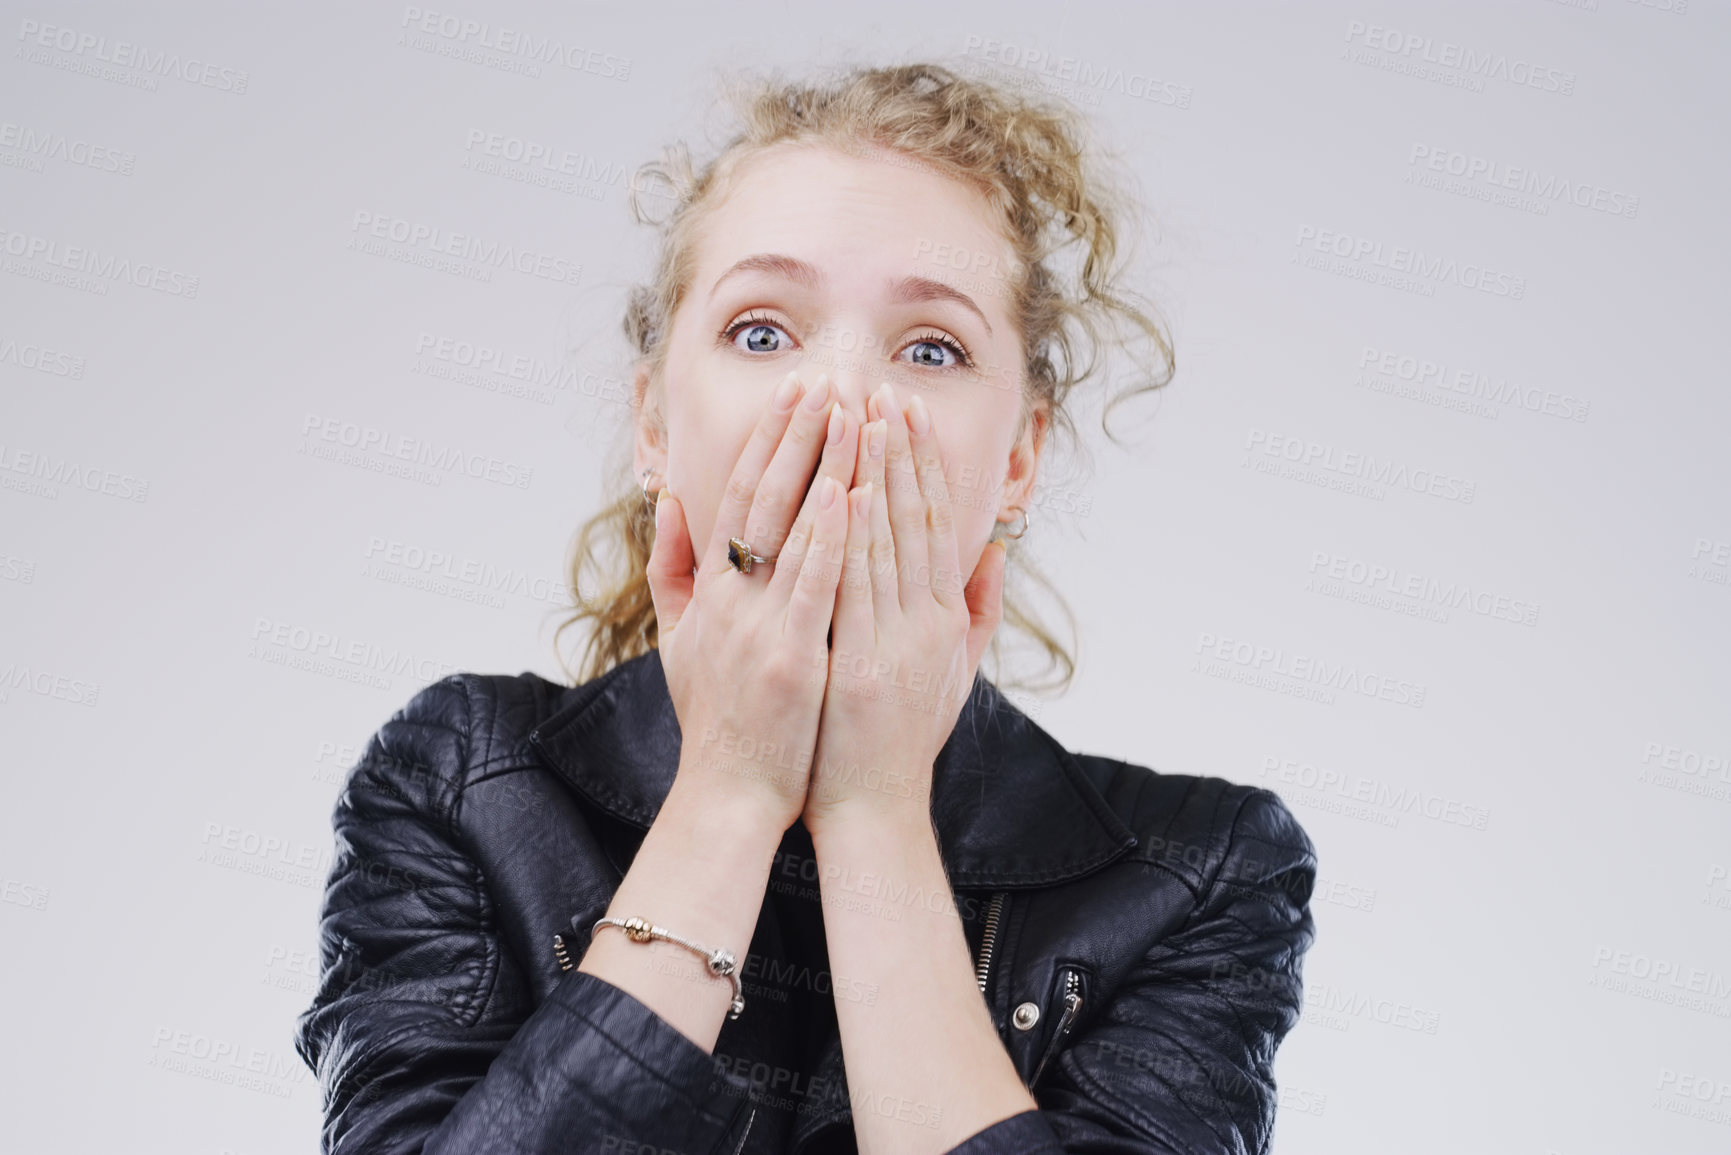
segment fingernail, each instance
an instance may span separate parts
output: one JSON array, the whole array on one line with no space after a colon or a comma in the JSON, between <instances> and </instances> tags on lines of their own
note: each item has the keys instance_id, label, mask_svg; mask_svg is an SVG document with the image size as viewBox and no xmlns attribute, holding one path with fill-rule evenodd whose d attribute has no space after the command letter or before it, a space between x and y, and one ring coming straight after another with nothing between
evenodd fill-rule
<instances>
[{"instance_id":1,"label":"fingernail","mask_svg":"<svg viewBox=\"0 0 1731 1155\"><path fill-rule=\"evenodd\" d=\"M820 506L825 509L831 508L842 487L833 477L826 477L823 492L820 496Z\"/></svg>"},{"instance_id":2,"label":"fingernail","mask_svg":"<svg viewBox=\"0 0 1731 1155\"><path fill-rule=\"evenodd\" d=\"M854 499L854 514L862 518L869 516L872 494L872 484L869 479L864 485L856 489Z\"/></svg>"},{"instance_id":3,"label":"fingernail","mask_svg":"<svg viewBox=\"0 0 1731 1155\"><path fill-rule=\"evenodd\" d=\"M658 530L661 528L665 510L668 508L662 500L667 497L669 492L664 486L657 494L654 510L654 521Z\"/></svg>"},{"instance_id":4,"label":"fingernail","mask_svg":"<svg viewBox=\"0 0 1731 1155\"><path fill-rule=\"evenodd\" d=\"M818 412L828 398L829 384L827 375L820 375L805 399L804 408L811 412Z\"/></svg>"},{"instance_id":5,"label":"fingernail","mask_svg":"<svg viewBox=\"0 0 1731 1155\"><path fill-rule=\"evenodd\" d=\"M880 416L886 415L893 408L897 405L895 395L890 383L886 381L881 384L875 395L878 401L878 409Z\"/></svg>"},{"instance_id":6,"label":"fingernail","mask_svg":"<svg viewBox=\"0 0 1731 1155\"><path fill-rule=\"evenodd\" d=\"M917 395L913 395L906 407L906 415L909 426L916 434L923 435L930 431L930 418L922 399Z\"/></svg>"},{"instance_id":7,"label":"fingernail","mask_svg":"<svg viewBox=\"0 0 1731 1155\"><path fill-rule=\"evenodd\" d=\"M796 372L790 372L776 391L772 399L773 407L779 412L787 412L791 409L797 396L799 383Z\"/></svg>"},{"instance_id":8,"label":"fingernail","mask_svg":"<svg viewBox=\"0 0 1731 1155\"><path fill-rule=\"evenodd\" d=\"M827 444L831 446L837 445L841 441L845 424L844 413L842 408L838 405L833 407L829 419L827 435Z\"/></svg>"},{"instance_id":9,"label":"fingernail","mask_svg":"<svg viewBox=\"0 0 1731 1155\"><path fill-rule=\"evenodd\" d=\"M872 458L882 458L887 437L887 423L883 418L873 424L868 441L868 450Z\"/></svg>"}]
</instances>

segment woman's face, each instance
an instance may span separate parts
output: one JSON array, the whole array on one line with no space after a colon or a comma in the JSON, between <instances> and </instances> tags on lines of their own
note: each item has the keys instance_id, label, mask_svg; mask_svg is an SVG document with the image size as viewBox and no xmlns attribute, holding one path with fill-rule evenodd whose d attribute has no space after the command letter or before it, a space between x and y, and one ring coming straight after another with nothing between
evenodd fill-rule
<instances>
[{"instance_id":1,"label":"woman's face","mask_svg":"<svg viewBox=\"0 0 1731 1155\"><path fill-rule=\"evenodd\" d=\"M1018 436L1022 381L1021 338L1011 315L1012 248L991 223L988 204L977 192L891 152L854 155L826 147L782 145L750 157L737 169L732 189L700 229L693 282L672 321L659 428L652 404L638 413L636 472L654 467L683 505L695 555L702 557L730 474L775 387L794 369L809 390L827 373L833 398L865 424L867 398L887 380L902 405L917 392L928 408L943 454L963 576L973 572L995 520L1018 521L1010 506L1028 507L1047 420L1038 408Z\"/></svg>"}]
</instances>

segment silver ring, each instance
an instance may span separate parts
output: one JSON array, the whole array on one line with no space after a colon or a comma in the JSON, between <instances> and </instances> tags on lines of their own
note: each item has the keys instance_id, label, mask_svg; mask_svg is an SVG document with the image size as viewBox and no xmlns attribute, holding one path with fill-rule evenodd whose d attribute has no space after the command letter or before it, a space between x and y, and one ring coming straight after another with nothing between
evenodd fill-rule
<instances>
[{"instance_id":1,"label":"silver ring","mask_svg":"<svg viewBox=\"0 0 1731 1155\"><path fill-rule=\"evenodd\" d=\"M746 542L736 537L730 537L728 541L728 551L727 558L730 565L742 574L749 574L755 564L773 564L777 558L771 557L767 558L754 554Z\"/></svg>"},{"instance_id":2,"label":"silver ring","mask_svg":"<svg viewBox=\"0 0 1731 1155\"><path fill-rule=\"evenodd\" d=\"M644 471L640 479L640 487L643 493L644 504L652 511L655 507L655 501L648 489L647 483L648 479L655 471L655 467L651 466Z\"/></svg>"}]
</instances>

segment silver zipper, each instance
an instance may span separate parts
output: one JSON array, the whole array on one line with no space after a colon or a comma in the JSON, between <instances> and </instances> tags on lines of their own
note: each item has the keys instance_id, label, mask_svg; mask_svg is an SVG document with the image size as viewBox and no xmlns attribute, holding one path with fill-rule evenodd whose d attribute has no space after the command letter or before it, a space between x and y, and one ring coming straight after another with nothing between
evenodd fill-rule
<instances>
[{"instance_id":1,"label":"silver zipper","mask_svg":"<svg viewBox=\"0 0 1731 1155\"><path fill-rule=\"evenodd\" d=\"M1079 971L1073 967L1064 967L1063 993L1064 1011L1039 1063L1027 1085L1031 1089L1038 1081L1046 1065L1058 1048L1060 1042L1073 1026L1083 1003Z\"/></svg>"},{"instance_id":2,"label":"silver zipper","mask_svg":"<svg viewBox=\"0 0 1731 1155\"><path fill-rule=\"evenodd\" d=\"M747 1122L740 1138L739 1144L734 1148L733 1155L739 1155L744 1148L746 1140L748 1136L755 1117L755 1106L752 1106L749 1113Z\"/></svg>"},{"instance_id":3,"label":"silver zipper","mask_svg":"<svg viewBox=\"0 0 1731 1155\"><path fill-rule=\"evenodd\" d=\"M978 986L981 993L985 993L995 945L1002 907L1007 896L1007 892L996 892L991 897L986 914L985 926L975 968Z\"/></svg>"}]
</instances>

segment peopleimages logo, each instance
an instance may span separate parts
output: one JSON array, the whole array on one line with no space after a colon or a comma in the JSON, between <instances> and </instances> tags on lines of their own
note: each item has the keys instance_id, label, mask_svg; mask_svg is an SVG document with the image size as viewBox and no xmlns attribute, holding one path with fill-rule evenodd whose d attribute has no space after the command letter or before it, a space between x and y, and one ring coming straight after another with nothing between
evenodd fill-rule
<instances>
[{"instance_id":1,"label":"peopleimages logo","mask_svg":"<svg viewBox=\"0 0 1731 1155\"><path fill-rule=\"evenodd\" d=\"M357 209L351 223L351 247L368 239L388 241L412 251L424 250L431 255L451 257L495 268L508 268L523 274L560 283L578 284L583 264L559 256L516 247L470 234L453 232L437 226Z\"/></svg>"},{"instance_id":2,"label":"peopleimages logo","mask_svg":"<svg viewBox=\"0 0 1731 1155\"><path fill-rule=\"evenodd\" d=\"M57 456L50 452L26 450L0 442L0 488L28 489L33 483L41 496L58 499L58 485L95 492L121 500L143 502L148 499L150 482L90 463ZM14 480L5 474L23 474L30 482L11 484Z\"/></svg>"},{"instance_id":3,"label":"peopleimages logo","mask_svg":"<svg viewBox=\"0 0 1731 1155\"><path fill-rule=\"evenodd\" d=\"M100 685L83 679L12 662L0 670L0 703L8 702L11 692L20 690L93 708L97 703Z\"/></svg>"},{"instance_id":4,"label":"peopleimages logo","mask_svg":"<svg viewBox=\"0 0 1731 1155\"><path fill-rule=\"evenodd\" d=\"M591 155L544 143L474 127L466 132L465 150L472 154L478 152L485 157L542 169L550 173L605 185L630 185L633 174L622 164L599 159Z\"/></svg>"},{"instance_id":5,"label":"peopleimages logo","mask_svg":"<svg viewBox=\"0 0 1731 1155\"><path fill-rule=\"evenodd\" d=\"M568 605L565 580L526 573L513 567L501 567L479 559L374 535L369 537L362 575L484 604L499 608L505 604L499 594L511 594L557 606Z\"/></svg>"},{"instance_id":6,"label":"peopleimages logo","mask_svg":"<svg viewBox=\"0 0 1731 1155\"><path fill-rule=\"evenodd\" d=\"M1043 48L1028 47L971 34L964 43L963 60L973 57L1030 73L1043 80L1057 82L1059 91L1091 96L1085 103L1099 104L1098 92L1110 92L1153 103L1184 109L1189 109L1194 91L1191 87L1136 70L1100 65L1082 58L1060 55L1055 57Z\"/></svg>"},{"instance_id":7,"label":"peopleimages logo","mask_svg":"<svg viewBox=\"0 0 1731 1155\"><path fill-rule=\"evenodd\" d=\"M200 277L155 264L142 262L90 247L64 244L58 240L33 233L15 231L0 224L0 253L34 264L13 266L9 262L6 271L43 280L66 278L63 283L106 296L108 282L126 282L138 287L188 299L198 297ZM63 270L63 274L49 274L48 269ZM36 268L36 262L48 268Z\"/></svg>"},{"instance_id":8,"label":"peopleimages logo","mask_svg":"<svg viewBox=\"0 0 1731 1155\"><path fill-rule=\"evenodd\" d=\"M530 66L544 64L562 67L570 71L587 73L606 79L628 81L633 61L629 57L617 56L530 32L413 6L406 6L399 26L409 32L426 37L436 37L452 48L492 52L511 62Z\"/></svg>"},{"instance_id":9,"label":"peopleimages logo","mask_svg":"<svg viewBox=\"0 0 1731 1155\"><path fill-rule=\"evenodd\" d=\"M1476 81L1496 80L1564 95L1573 95L1576 77L1573 72L1541 65L1503 53L1467 47L1457 43L1350 19L1346 31L1347 44L1375 53L1381 53L1404 63L1420 63L1454 71ZM1372 59L1355 61L1362 63L1379 63Z\"/></svg>"},{"instance_id":10,"label":"peopleimages logo","mask_svg":"<svg viewBox=\"0 0 1731 1155\"><path fill-rule=\"evenodd\" d=\"M301 448L297 452L387 473L392 465L409 474L426 474L413 478L437 484L448 474L458 473L472 478L518 488L528 489L533 477L533 467L452 446L319 414L307 414L303 420ZM332 456L340 451L352 456Z\"/></svg>"},{"instance_id":11,"label":"peopleimages logo","mask_svg":"<svg viewBox=\"0 0 1731 1155\"><path fill-rule=\"evenodd\" d=\"M1244 447L1249 463L1259 456L1290 464L1297 469L1312 471L1324 478L1331 474L1353 485L1370 488L1370 493L1380 498L1380 492L1374 487L1401 489L1471 505L1476 495L1476 481L1357 451L1343 450L1334 445L1252 427L1248 432Z\"/></svg>"},{"instance_id":12,"label":"peopleimages logo","mask_svg":"<svg viewBox=\"0 0 1731 1155\"><path fill-rule=\"evenodd\" d=\"M1339 583L1373 594L1383 594L1446 611L1461 609L1486 618L1530 626L1536 625L1539 612L1538 604L1464 582L1443 580L1392 566L1313 549L1308 571L1313 578L1307 589L1318 579Z\"/></svg>"},{"instance_id":13,"label":"peopleimages logo","mask_svg":"<svg viewBox=\"0 0 1731 1155\"><path fill-rule=\"evenodd\" d=\"M1383 242L1366 237L1301 224L1294 243L1300 251L1294 254L1293 262L1328 271L1433 295L1435 284L1447 284L1514 300L1523 300L1527 282L1524 277L1471 262L1463 262L1402 245L1385 250ZM1306 259L1305 249L1336 259L1337 265L1318 265L1315 258Z\"/></svg>"},{"instance_id":14,"label":"peopleimages logo","mask_svg":"<svg viewBox=\"0 0 1731 1155\"><path fill-rule=\"evenodd\" d=\"M1731 997L1731 976L1701 967L1687 965L1673 958L1654 957L1637 951L1621 950L1602 945L1595 949L1592 964L1594 972L1589 978L1589 985L1708 1012L1720 1017L1731 1017L1731 1007L1725 1004Z\"/></svg>"},{"instance_id":15,"label":"peopleimages logo","mask_svg":"<svg viewBox=\"0 0 1731 1155\"><path fill-rule=\"evenodd\" d=\"M343 678L387 689L391 684L380 675L411 675L426 684L458 672L457 666L395 647L387 647L362 639L344 636L338 632L262 616L257 618L252 628L250 658L320 673L368 675Z\"/></svg>"},{"instance_id":16,"label":"peopleimages logo","mask_svg":"<svg viewBox=\"0 0 1731 1155\"><path fill-rule=\"evenodd\" d=\"M0 335L0 364L6 364L55 376L81 379L84 375L86 364L84 357L45 347L39 344L21 343L13 338Z\"/></svg>"},{"instance_id":17,"label":"peopleimages logo","mask_svg":"<svg viewBox=\"0 0 1731 1155\"><path fill-rule=\"evenodd\" d=\"M241 95L246 93L249 77L246 71L218 65L174 52L154 49L124 40L109 41L107 37L68 27L45 24L24 18L20 23L17 38L28 49L51 49L84 60L126 69L134 69L158 77L179 79L188 83ZM32 58L32 62L47 63Z\"/></svg>"},{"instance_id":18,"label":"peopleimages logo","mask_svg":"<svg viewBox=\"0 0 1731 1155\"><path fill-rule=\"evenodd\" d=\"M1519 407L1528 411L1575 421L1586 421L1590 408L1590 402L1565 393L1523 385L1506 378L1499 378L1471 367L1451 366L1444 362L1402 352L1364 345L1360 353L1359 368L1381 376L1458 394L1469 399Z\"/></svg>"},{"instance_id":19,"label":"peopleimages logo","mask_svg":"<svg viewBox=\"0 0 1731 1155\"><path fill-rule=\"evenodd\" d=\"M1315 796L1299 799L1309 805L1327 801L1328 797L1386 812L1393 820L1379 823L1398 827L1400 816L1407 815L1426 818L1439 823L1481 830L1488 829L1489 809L1406 785L1399 785L1363 775L1272 755L1262 758L1261 775Z\"/></svg>"},{"instance_id":20,"label":"peopleimages logo","mask_svg":"<svg viewBox=\"0 0 1731 1155\"><path fill-rule=\"evenodd\" d=\"M132 174L136 158L133 153L50 130L43 130L9 121L0 121L0 149L11 150L34 161L57 160L76 167L81 167L128 176ZM39 162L34 171L42 171Z\"/></svg>"},{"instance_id":21,"label":"peopleimages logo","mask_svg":"<svg viewBox=\"0 0 1731 1155\"><path fill-rule=\"evenodd\" d=\"M1554 174L1543 174L1532 168L1505 164L1493 159L1421 143L1414 143L1409 153L1408 183L1427 172L1456 177L1467 184L1487 186L1486 194L1506 190L1536 198L1541 215L1548 212L1549 203L1560 201L1582 208L1631 219L1635 218L1639 205L1638 197L1587 182L1574 181ZM1512 207L1527 207L1517 201L1510 201Z\"/></svg>"},{"instance_id":22,"label":"peopleimages logo","mask_svg":"<svg viewBox=\"0 0 1731 1155\"><path fill-rule=\"evenodd\" d=\"M1359 1018L1423 1034L1436 1035L1440 1028L1440 1011L1323 983L1305 983L1303 1001L1306 1012L1334 1020L1333 1029L1345 1029L1344 1019Z\"/></svg>"},{"instance_id":23,"label":"peopleimages logo","mask_svg":"<svg viewBox=\"0 0 1731 1155\"><path fill-rule=\"evenodd\" d=\"M1340 661L1332 662L1322 657L1225 637L1206 631L1200 632L1194 651L1198 658L1191 671L1292 694L1332 704L1334 690L1414 708L1423 707L1427 691L1426 685Z\"/></svg>"}]
</instances>

